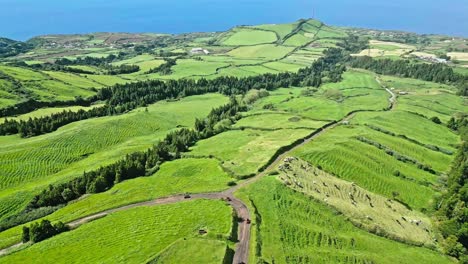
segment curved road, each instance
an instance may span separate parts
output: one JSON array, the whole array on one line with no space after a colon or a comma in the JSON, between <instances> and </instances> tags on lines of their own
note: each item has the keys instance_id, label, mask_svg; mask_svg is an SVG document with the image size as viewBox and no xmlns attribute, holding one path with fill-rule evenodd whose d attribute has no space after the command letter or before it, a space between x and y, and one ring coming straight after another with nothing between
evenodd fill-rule
<instances>
[{"instance_id":1,"label":"curved road","mask_svg":"<svg viewBox=\"0 0 468 264\"><path fill-rule=\"evenodd\" d=\"M332 122L327 125L322 130L303 139L303 142L278 156L270 165L257 175L240 183L233 187L221 192L192 194L189 198L184 195L178 195L142 202L131 204L108 210L78 219L68 223L71 228L76 228L85 223L104 217L109 214L143 206L152 206L166 204L170 204L193 199L207 199L216 200L223 199L232 206L239 218L244 219L239 224L238 237L238 241L233 259L233 264L248 263L249 258L250 238L251 234L250 229L250 220L251 218L249 210L246 204L240 200L234 197L234 192L241 188L251 184L267 174L269 171L273 170L293 151L333 128L339 125L344 121L350 120L357 112L352 112L337 122ZM392 110L396 103L396 95L389 89L381 84L380 80L376 77L377 82L392 96L389 98L390 106L388 110ZM0 250L0 256L6 254L12 250L21 246L22 242Z\"/></svg>"}]
</instances>

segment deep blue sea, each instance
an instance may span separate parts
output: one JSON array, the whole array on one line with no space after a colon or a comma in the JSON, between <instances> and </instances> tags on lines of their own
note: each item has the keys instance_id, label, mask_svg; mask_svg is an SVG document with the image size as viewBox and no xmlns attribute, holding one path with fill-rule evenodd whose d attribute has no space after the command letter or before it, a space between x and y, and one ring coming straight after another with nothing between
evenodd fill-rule
<instances>
[{"instance_id":1,"label":"deep blue sea","mask_svg":"<svg viewBox=\"0 0 468 264\"><path fill-rule=\"evenodd\" d=\"M395 29L423 33L437 33L464 36L468 37L468 0L324 0L320 1L302 0L106 0L0 0L0 36L21 40L25 40L36 35L58 33L81 33L109 31L114 32L143 32L178 33L200 31L222 31L241 24L282 23L291 22L301 18L317 18L328 24L383 29Z\"/></svg>"}]
</instances>

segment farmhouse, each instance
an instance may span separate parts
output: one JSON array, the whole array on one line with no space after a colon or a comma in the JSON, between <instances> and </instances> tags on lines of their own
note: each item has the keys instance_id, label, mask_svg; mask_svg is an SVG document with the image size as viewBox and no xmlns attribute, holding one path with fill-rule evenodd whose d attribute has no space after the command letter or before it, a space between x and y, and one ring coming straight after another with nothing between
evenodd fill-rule
<instances>
[{"instance_id":1,"label":"farmhouse","mask_svg":"<svg viewBox=\"0 0 468 264\"><path fill-rule=\"evenodd\" d=\"M194 48L191 50L191 54L203 54L208 55L210 52L208 50L201 48Z\"/></svg>"}]
</instances>

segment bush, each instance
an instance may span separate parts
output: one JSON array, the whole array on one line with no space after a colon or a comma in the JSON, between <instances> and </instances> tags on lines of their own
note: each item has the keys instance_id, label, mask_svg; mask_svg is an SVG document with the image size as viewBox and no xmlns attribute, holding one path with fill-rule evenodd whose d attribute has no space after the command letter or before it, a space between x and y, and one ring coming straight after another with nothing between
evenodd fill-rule
<instances>
[{"instance_id":1,"label":"bush","mask_svg":"<svg viewBox=\"0 0 468 264\"><path fill-rule=\"evenodd\" d=\"M441 124L442 123L440 119L438 117L434 116L435 117L431 117L430 120L437 124Z\"/></svg>"},{"instance_id":2,"label":"bush","mask_svg":"<svg viewBox=\"0 0 468 264\"><path fill-rule=\"evenodd\" d=\"M39 223L34 223L29 227L23 227L23 231L22 238L23 243L30 241L34 243L42 241L58 234L69 230L69 227L61 222L54 225L48 220L43 220Z\"/></svg>"}]
</instances>

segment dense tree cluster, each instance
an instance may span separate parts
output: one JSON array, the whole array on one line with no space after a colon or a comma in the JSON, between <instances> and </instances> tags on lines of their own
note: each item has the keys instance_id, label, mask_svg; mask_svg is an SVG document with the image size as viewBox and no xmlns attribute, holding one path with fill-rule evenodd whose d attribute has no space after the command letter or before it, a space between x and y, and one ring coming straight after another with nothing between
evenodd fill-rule
<instances>
[{"instance_id":1,"label":"dense tree cluster","mask_svg":"<svg viewBox=\"0 0 468 264\"><path fill-rule=\"evenodd\" d=\"M116 60L118 60L123 59L126 55L126 53L122 52L121 52L117 55L111 54L106 57L92 57L88 56L82 57L78 57L75 59L71 59L65 58L57 59L54 63L58 65L80 65L99 66L104 64L108 64Z\"/></svg>"},{"instance_id":2,"label":"dense tree cluster","mask_svg":"<svg viewBox=\"0 0 468 264\"><path fill-rule=\"evenodd\" d=\"M346 69L341 62L345 61L346 55L341 49L330 49L325 52L325 56L319 59L309 67L301 69L296 73L289 73L267 74L242 78L225 76L210 80L204 79L194 80L186 79L162 81L158 80L152 80L117 85L101 89L93 99L107 102L106 106L86 111L71 112L67 111L49 116L22 121L6 120L0 127L0 135L19 133L24 137L39 135L53 131L62 126L69 123L90 118L123 113L161 100L178 98L193 95L217 92L227 95L243 94L252 89L260 89L273 90L281 87L300 86L309 86L318 87L324 82L337 82L341 80L341 75Z\"/></svg>"},{"instance_id":3,"label":"dense tree cluster","mask_svg":"<svg viewBox=\"0 0 468 264\"><path fill-rule=\"evenodd\" d=\"M61 222L55 224L51 224L51 222L47 220L43 220L39 223L34 223L29 227L23 226L22 241L24 243L31 241L34 243L42 241L58 234L69 230L69 227Z\"/></svg>"},{"instance_id":4,"label":"dense tree cluster","mask_svg":"<svg viewBox=\"0 0 468 264\"><path fill-rule=\"evenodd\" d=\"M70 182L57 185L50 185L49 188L44 190L29 203L28 209L39 208L47 206L56 206L75 199L86 193L99 193L107 190L117 183L132 178L153 174L159 167L160 163L179 158L181 152L187 152L189 147L194 145L197 140L222 132L226 128L216 125L221 121L235 119L239 111L245 111L246 107L239 103L232 97L230 103L220 107L213 109L205 119L197 119L195 123L195 130L184 128L170 133L161 141L145 152L136 152L128 155L123 159L113 164L98 169L93 171L84 172L82 176L70 181Z\"/></svg>"},{"instance_id":5,"label":"dense tree cluster","mask_svg":"<svg viewBox=\"0 0 468 264\"><path fill-rule=\"evenodd\" d=\"M361 51L369 48L369 39L367 38L360 37L356 35L350 35L337 44L338 46L351 53L357 53L361 52Z\"/></svg>"},{"instance_id":6,"label":"dense tree cluster","mask_svg":"<svg viewBox=\"0 0 468 264\"><path fill-rule=\"evenodd\" d=\"M18 54L26 52L32 49L34 46L28 43L13 40L6 38L0 38L0 58L8 57L18 55Z\"/></svg>"},{"instance_id":7,"label":"dense tree cluster","mask_svg":"<svg viewBox=\"0 0 468 264\"><path fill-rule=\"evenodd\" d=\"M448 176L448 187L447 191L440 199L438 203L439 228L445 239L443 245L447 254L459 258L462 263L468 263L468 210L466 205L468 204L468 124L465 117L465 121L456 121L459 125L458 130L462 138L463 142L453 163Z\"/></svg>"},{"instance_id":8,"label":"dense tree cluster","mask_svg":"<svg viewBox=\"0 0 468 264\"><path fill-rule=\"evenodd\" d=\"M155 68L150 69L147 73L149 74L154 73L159 73L162 75L168 75L172 73L172 66L175 66L176 64L176 59L170 58L165 58L165 63L164 63L159 66Z\"/></svg>"},{"instance_id":9,"label":"dense tree cluster","mask_svg":"<svg viewBox=\"0 0 468 264\"><path fill-rule=\"evenodd\" d=\"M96 97L92 97L85 99L78 96L74 100L64 101L37 101L33 99L30 99L12 106L10 106L0 109L0 117L3 117L23 114L28 113L35 110L39 108L52 107L75 106L90 106L91 102L96 101Z\"/></svg>"},{"instance_id":10,"label":"dense tree cluster","mask_svg":"<svg viewBox=\"0 0 468 264\"><path fill-rule=\"evenodd\" d=\"M366 56L361 57L355 57L350 60L350 66L356 68L361 68L373 71L379 74L399 76L399 77L420 79L426 81L449 84L453 84L459 86L459 95L468 96L468 89L467 85L468 81L468 77L464 75L454 72L452 68L443 64L435 64L415 63L408 60L377 59Z\"/></svg>"}]
</instances>

